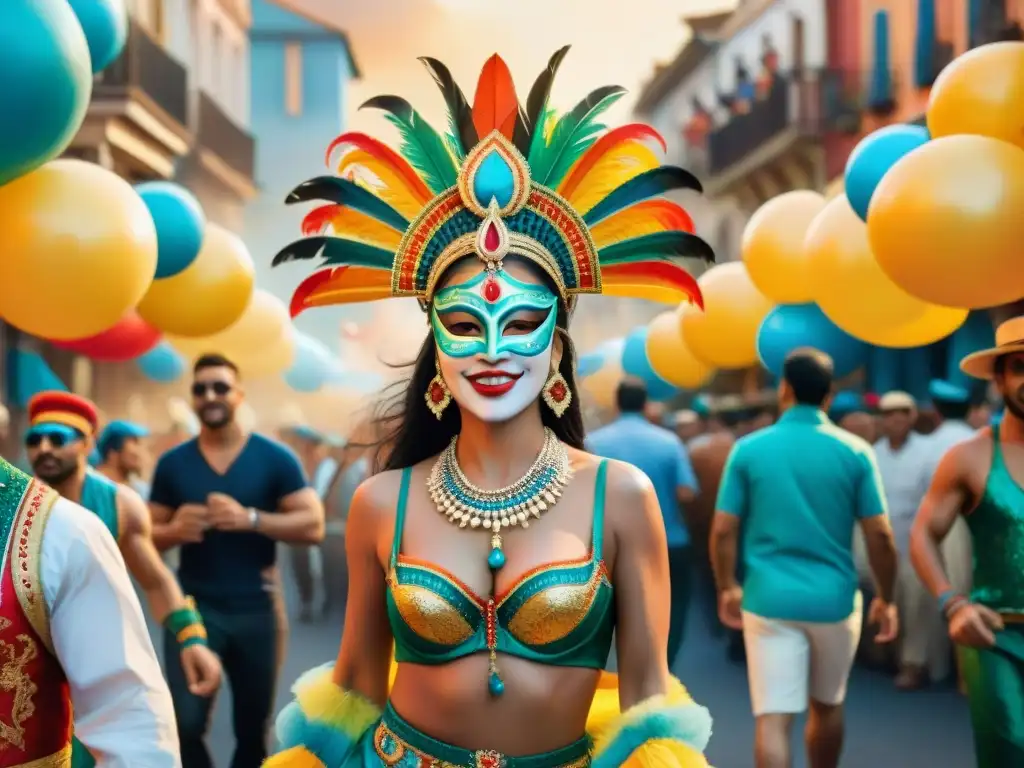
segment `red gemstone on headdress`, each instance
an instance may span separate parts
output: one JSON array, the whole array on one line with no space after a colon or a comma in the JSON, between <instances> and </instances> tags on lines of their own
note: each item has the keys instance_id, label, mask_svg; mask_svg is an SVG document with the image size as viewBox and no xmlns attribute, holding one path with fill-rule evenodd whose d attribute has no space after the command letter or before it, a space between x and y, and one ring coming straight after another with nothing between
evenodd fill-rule
<instances>
[{"instance_id":1,"label":"red gemstone on headdress","mask_svg":"<svg viewBox=\"0 0 1024 768\"><path fill-rule=\"evenodd\" d=\"M438 382L433 382L430 387L430 398L432 403L437 404L441 403L445 397L445 393L443 388Z\"/></svg>"},{"instance_id":2,"label":"red gemstone on headdress","mask_svg":"<svg viewBox=\"0 0 1024 768\"><path fill-rule=\"evenodd\" d=\"M483 289L483 296L487 301L492 303L498 300L501 294L501 289L499 283L493 277L489 277L485 282Z\"/></svg>"},{"instance_id":3,"label":"red gemstone on headdress","mask_svg":"<svg viewBox=\"0 0 1024 768\"><path fill-rule=\"evenodd\" d=\"M488 254L495 253L498 249L500 245L500 235L497 227L494 222L488 222L484 235L484 248Z\"/></svg>"},{"instance_id":4,"label":"red gemstone on headdress","mask_svg":"<svg viewBox=\"0 0 1024 768\"><path fill-rule=\"evenodd\" d=\"M566 396L567 392L566 386L560 381L552 385L549 390L550 395L555 402L559 403L563 402Z\"/></svg>"}]
</instances>

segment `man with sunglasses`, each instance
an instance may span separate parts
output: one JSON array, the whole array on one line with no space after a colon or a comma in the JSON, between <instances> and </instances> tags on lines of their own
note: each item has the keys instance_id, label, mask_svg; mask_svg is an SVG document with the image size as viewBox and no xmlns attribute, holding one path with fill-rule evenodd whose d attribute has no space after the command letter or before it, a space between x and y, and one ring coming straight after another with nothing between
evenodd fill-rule
<instances>
[{"instance_id":1,"label":"man with sunglasses","mask_svg":"<svg viewBox=\"0 0 1024 768\"><path fill-rule=\"evenodd\" d=\"M180 766L173 710L141 609L115 542L99 517L0 459L0 536L5 546L0 583L0 753L2 765L67 765L72 753L72 708L76 740L101 758L102 766L148 766L170 768ZM74 450L88 456L88 436L95 423L95 410L69 395L63 400L51 399L52 408L39 408L46 398L34 398L29 408L30 427L24 441L31 457ZM43 462L51 476L56 476L62 460L52 459Z\"/></svg>"},{"instance_id":2,"label":"man with sunglasses","mask_svg":"<svg viewBox=\"0 0 1024 768\"><path fill-rule=\"evenodd\" d=\"M236 747L231 768L257 768L267 756L267 735L273 711L275 689L287 626L280 598L280 581L276 566L276 542L317 545L324 536L323 504L310 486L296 455L280 443L255 433L247 434L235 417L245 398L237 367L221 355L200 356L193 368L192 404L201 424L199 436L168 451L159 460L151 483L150 502L157 545L162 548L180 546L179 583L194 596L205 620L211 647L222 657L231 689ZM203 741L208 727L211 702L190 692L179 669L168 656L168 675L176 713L184 768L209 768L212 761Z\"/></svg>"},{"instance_id":3,"label":"man with sunglasses","mask_svg":"<svg viewBox=\"0 0 1024 768\"><path fill-rule=\"evenodd\" d=\"M89 467L88 459L93 447L97 425L97 410L91 402L78 396L62 392L42 392L29 402L30 427L25 440L28 458L35 475L65 498L80 504L100 519L116 541L128 569L145 595L153 617L176 635L175 649L186 672L190 689L198 696L211 697L219 686L221 673L220 662L207 646L205 628L190 599L185 598L176 580L161 558L152 541L152 524L147 507L138 493L125 485L115 483ZM84 768L95 764L91 753L77 741L73 753L73 768Z\"/></svg>"}]
</instances>

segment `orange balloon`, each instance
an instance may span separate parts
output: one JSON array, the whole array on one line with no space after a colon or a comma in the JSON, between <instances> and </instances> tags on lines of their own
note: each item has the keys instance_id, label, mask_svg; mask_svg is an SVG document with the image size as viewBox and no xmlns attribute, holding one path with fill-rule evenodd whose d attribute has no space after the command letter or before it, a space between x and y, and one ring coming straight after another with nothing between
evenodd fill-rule
<instances>
[{"instance_id":1,"label":"orange balloon","mask_svg":"<svg viewBox=\"0 0 1024 768\"><path fill-rule=\"evenodd\" d=\"M762 294L775 302L785 304L806 303L812 300L803 247L804 238L812 222L825 206L826 200L821 194L805 189L782 194L764 203L750 219L744 231L741 250L743 261L754 284Z\"/></svg>"},{"instance_id":2,"label":"orange balloon","mask_svg":"<svg viewBox=\"0 0 1024 768\"><path fill-rule=\"evenodd\" d=\"M681 332L679 319L675 311L669 311L657 316L649 325L646 340L646 353L651 367L658 376L676 387L688 389L696 389L706 383L715 373L714 369L695 357L686 345Z\"/></svg>"},{"instance_id":3,"label":"orange balloon","mask_svg":"<svg viewBox=\"0 0 1024 768\"><path fill-rule=\"evenodd\" d=\"M692 354L709 366L724 369L744 368L757 362L756 336L761 323L773 306L772 302L755 287L742 262L728 262L712 267L697 280L703 294L705 307L704 312L692 305L681 305L677 312L683 338Z\"/></svg>"},{"instance_id":4,"label":"orange balloon","mask_svg":"<svg viewBox=\"0 0 1024 768\"><path fill-rule=\"evenodd\" d=\"M982 308L1005 304L1024 297L1024 271L1021 267L1021 245L1024 239L1024 151L1006 142L980 136L958 135L933 140L904 156L888 171L876 189L869 208L867 224L872 251L883 271L903 290L927 302L951 307Z\"/></svg>"},{"instance_id":5,"label":"orange balloon","mask_svg":"<svg viewBox=\"0 0 1024 768\"><path fill-rule=\"evenodd\" d=\"M866 226L855 213L844 195L830 201L812 224L804 246L813 298L827 317L844 331L867 343L886 346L919 346L942 339L961 325L967 317L967 310L931 305L910 295L887 277L872 254ZM891 340L904 338L897 330L911 325L917 330L907 337L915 341L893 344Z\"/></svg>"},{"instance_id":6,"label":"orange balloon","mask_svg":"<svg viewBox=\"0 0 1024 768\"><path fill-rule=\"evenodd\" d=\"M942 71L931 89L926 116L929 133L935 138L958 134L977 134L1013 143L1024 150L1024 42L999 42L982 46L962 54Z\"/></svg>"},{"instance_id":7,"label":"orange balloon","mask_svg":"<svg viewBox=\"0 0 1024 768\"><path fill-rule=\"evenodd\" d=\"M255 271L251 256L243 241L238 236L215 224L208 222L200 253L187 269L170 277L155 280L138 307L138 312L147 322L172 336L200 338L219 333L238 321L249 304L254 289Z\"/></svg>"}]
</instances>

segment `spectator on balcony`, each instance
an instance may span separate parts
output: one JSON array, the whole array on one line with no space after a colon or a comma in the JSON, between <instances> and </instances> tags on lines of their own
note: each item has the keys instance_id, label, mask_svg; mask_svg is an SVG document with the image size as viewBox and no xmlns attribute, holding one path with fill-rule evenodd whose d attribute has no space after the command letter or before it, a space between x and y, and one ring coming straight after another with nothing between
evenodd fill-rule
<instances>
[{"instance_id":1,"label":"spectator on balcony","mask_svg":"<svg viewBox=\"0 0 1024 768\"><path fill-rule=\"evenodd\" d=\"M736 69L736 88L733 103L733 110L734 114L746 114L750 112L757 94L755 85L745 65L741 62L737 62Z\"/></svg>"},{"instance_id":2,"label":"spectator on balcony","mask_svg":"<svg viewBox=\"0 0 1024 768\"><path fill-rule=\"evenodd\" d=\"M692 113L684 128L684 138L691 147L701 148L705 145L707 136L713 127L713 119L711 114L698 99L694 98L692 102Z\"/></svg>"},{"instance_id":3,"label":"spectator on balcony","mask_svg":"<svg viewBox=\"0 0 1024 768\"><path fill-rule=\"evenodd\" d=\"M769 36L765 35L762 40L763 53L761 59L762 68L757 81L757 95L759 99L764 99L769 96L776 80L779 66L779 55Z\"/></svg>"}]
</instances>

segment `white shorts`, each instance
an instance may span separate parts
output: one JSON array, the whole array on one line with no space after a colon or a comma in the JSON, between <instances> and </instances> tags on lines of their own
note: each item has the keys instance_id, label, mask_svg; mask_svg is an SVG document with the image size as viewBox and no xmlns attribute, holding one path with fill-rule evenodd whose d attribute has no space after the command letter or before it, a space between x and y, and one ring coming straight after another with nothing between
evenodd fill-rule
<instances>
[{"instance_id":1,"label":"white shorts","mask_svg":"<svg viewBox=\"0 0 1024 768\"><path fill-rule=\"evenodd\" d=\"M752 707L754 716L770 714L797 714L807 710L809 699L828 705L838 705L844 701L848 680L860 638L862 623L862 597L858 591L853 611L847 619L834 623L801 622L767 619L747 612L743 613L743 632L747 658L748 676Z\"/></svg>"}]
</instances>

